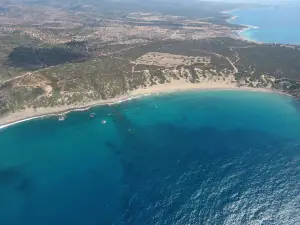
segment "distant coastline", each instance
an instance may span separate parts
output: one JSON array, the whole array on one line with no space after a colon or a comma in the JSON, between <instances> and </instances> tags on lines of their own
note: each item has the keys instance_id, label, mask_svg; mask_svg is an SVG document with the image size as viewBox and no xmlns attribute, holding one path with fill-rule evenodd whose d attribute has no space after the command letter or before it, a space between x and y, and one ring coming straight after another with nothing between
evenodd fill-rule
<instances>
[{"instance_id":1,"label":"distant coastline","mask_svg":"<svg viewBox=\"0 0 300 225\"><path fill-rule=\"evenodd\" d=\"M252 42L259 44L263 43L261 42L260 42L250 37L249 35L245 34L246 32L251 30L254 29L259 29L259 27L254 26L250 25L240 24L247 27L246 28L239 31L238 32L239 37L244 40Z\"/></svg>"},{"instance_id":2,"label":"distant coastline","mask_svg":"<svg viewBox=\"0 0 300 225\"><path fill-rule=\"evenodd\" d=\"M235 9L227 11L222 12L231 17L226 22L233 24L238 24L246 27L245 28L237 32L238 37L248 41L259 43L285 44L292 45L300 45L300 28L298 23L299 19L298 11L299 7L277 6L265 6L261 7L254 7Z\"/></svg>"},{"instance_id":3,"label":"distant coastline","mask_svg":"<svg viewBox=\"0 0 300 225\"><path fill-rule=\"evenodd\" d=\"M246 28L237 31L237 36L238 38L246 41L253 42L259 44L263 43L258 41L253 39L254 38L248 37L250 36L244 33L253 29L259 29L259 27L251 25L245 24L238 24L241 25L245 27ZM240 10L242 9L232 9L234 10L222 11L221 13L231 16L230 18L225 21L232 24L236 24L238 23L235 23L231 22L235 20L239 17L238 16L233 14L233 12Z\"/></svg>"},{"instance_id":4,"label":"distant coastline","mask_svg":"<svg viewBox=\"0 0 300 225\"><path fill-rule=\"evenodd\" d=\"M284 94L284 93L277 92L271 89L262 88L239 87L234 84L218 83L199 83L195 84L191 83L183 83L180 81L174 82L151 86L152 87L136 89L130 93L112 99L95 101L80 105L74 105L57 107L45 108L40 108L35 110L30 108L13 113L10 113L0 118L0 130L16 124L36 119L45 118L56 116L64 115L71 112L76 111L85 111L90 109L94 107L101 106L117 104L139 98L151 95L164 94L162 93L182 92L200 90L216 90L245 91L270 92Z\"/></svg>"}]
</instances>

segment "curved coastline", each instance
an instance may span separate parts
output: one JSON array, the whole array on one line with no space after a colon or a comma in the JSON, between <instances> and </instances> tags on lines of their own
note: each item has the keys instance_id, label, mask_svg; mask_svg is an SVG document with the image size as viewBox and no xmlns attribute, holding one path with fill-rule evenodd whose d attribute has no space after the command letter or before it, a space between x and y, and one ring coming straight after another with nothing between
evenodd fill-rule
<instances>
[{"instance_id":1,"label":"curved coastline","mask_svg":"<svg viewBox=\"0 0 300 225\"><path fill-rule=\"evenodd\" d=\"M243 36L243 33L252 29L259 29L259 27L253 25L243 24L238 24L241 25L245 27L246 28L237 31L237 36L238 38L249 42L253 42L258 44L262 44L263 43L256 40L255 40L244 34ZM224 11L220 12L222 13L230 16L230 18L226 20L229 23L233 24L237 24L238 23L235 23L231 22L235 20L239 17L237 16L232 13L241 9L232 9L234 10Z\"/></svg>"},{"instance_id":2,"label":"curved coastline","mask_svg":"<svg viewBox=\"0 0 300 225\"><path fill-rule=\"evenodd\" d=\"M188 83L183 84L180 82L176 83L168 83L145 88L136 89L129 93L112 99L95 101L91 102L87 104L67 106L48 108L41 108L36 110L32 109L27 109L17 112L8 114L0 118L0 131L8 127L24 122L36 119L40 119L63 115L76 111L85 111L90 109L94 107L117 104L139 98L152 95L157 95L171 93L176 92L199 91L247 91L264 92L275 93L285 95L293 97L289 95L272 89L262 88L238 87L233 84L220 84L216 83L204 84L200 83L196 84Z\"/></svg>"},{"instance_id":3,"label":"curved coastline","mask_svg":"<svg viewBox=\"0 0 300 225\"><path fill-rule=\"evenodd\" d=\"M270 6L266 5L261 7L250 7L240 8L223 12L221 12L228 16L227 23L244 26L245 27L237 31L237 38L241 39L246 41L253 42L260 44L277 44L296 45L300 45L299 40L300 35L297 23L293 21L297 21L298 15L298 7L290 11L285 8L289 8L285 6Z\"/></svg>"},{"instance_id":4,"label":"curved coastline","mask_svg":"<svg viewBox=\"0 0 300 225\"><path fill-rule=\"evenodd\" d=\"M250 25L243 24L239 24L241 25L247 27L243 29L239 31L238 30L238 35L240 39L245 40L251 42L253 42L257 44L262 44L262 42L260 42L252 38L247 35L245 35L245 32L248 31L255 29L259 29L259 27Z\"/></svg>"}]
</instances>

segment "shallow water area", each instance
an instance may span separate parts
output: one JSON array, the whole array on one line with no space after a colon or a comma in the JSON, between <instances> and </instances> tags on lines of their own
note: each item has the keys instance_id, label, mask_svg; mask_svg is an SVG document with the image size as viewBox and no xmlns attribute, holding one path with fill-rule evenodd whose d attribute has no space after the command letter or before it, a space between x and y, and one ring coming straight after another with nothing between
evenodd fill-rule
<instances>
[{"instance_id":1,"label":"shallow water area","mask_svg":"<svg viewBox=\"0 0 300 225\"><path fill-rule=\"evenodd\" d=\"M3 129L0 133L0 224L15 225L65 224L80 225L117 224L247 224L255 223L280 224L300 224L300 189L300 103L289 97L272 93L267 93L240 91L191 91L193 92L174 93L137 99L119 104L94 108L88 111L70 113L65 121L58 121L57 117L33 120ZM94 118L89 117L92 112L96 114Z\"/></svg>"},{"instance_id":2,"label":"shallow water area","mask_svg":"<svg viewBox=\"0 0 300 225\"><path fill-rule=\"evenodd\" d=\"M249 25L250 27L239 34L243 37L243 38L254 41L266 43L296 44L299 45L300 43L300 26L298 21L300 20L299 12L300 6L296 5L297 6L278 6L244 9L236 10L229 12L231 14L235 16L234 19L230 20L231 23L238 24Z\"/></svg>"}]
</instances>

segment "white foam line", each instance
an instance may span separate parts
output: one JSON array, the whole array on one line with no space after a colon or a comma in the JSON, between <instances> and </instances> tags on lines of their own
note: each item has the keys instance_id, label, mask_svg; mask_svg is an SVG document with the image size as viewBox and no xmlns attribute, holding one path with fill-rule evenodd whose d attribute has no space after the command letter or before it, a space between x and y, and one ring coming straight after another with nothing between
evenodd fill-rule
<instances>
[{"instance_id":1,"label":"white foam line","mask_svg":"<svg viewBox=\"0 0 300 225\"><path fill-rule=\"evenodd\" d=\"M65 114L76 111L86 111L92 108L99 106L112 105L117 104L135 99L138 99L144 97L155 95L160 95L164 92L159 92L155 93L147 93L125 98L122 100L111 102L110 103L98 104L93 105L83 108L74 108L67 111L65 111L49 114L42 115L28 118L10 123L2 125L0 125L0 131L10 126L18 124L24 122L32 120L37 119L48 117L57 116L64 114ZM228 90L243 91L243 90L250 91L270 92L288 96L293 98L293 96L286 93L283 93L279 91L269 90L268 89L250 88L245 87L243 88L239 87L241 88L226 88L221 90ZM208 90L219 90L221 89L216 88L218 89L210 88L212 89L205 89ZM183 90L184 92L190 90ZM176 92L176 90L173 91Z\"/></svg>"},{"instance_id":2,"label":"white foam line","mask_svg":"<svg viewBox=\"0 0 300 225\"><path fill-rule=\"evenodd\" d=\"M10 126L15 125L19 123L25 122L28 121L35 119L38 119L39 118L51 116L52 115L43 115L41 116L32 117L25 119L21 120L7 124L3 125L0 125L0 130L1 130Z\"/></svg>"},{"instance_id":3,"label":"white foam line","mask_svg":"<svg viewBox=\"0 0 300 225\"><path fill-rule=\"evenodd\" d=\"M241 24L240 25L248 27L248 29L259 29L259 27L253 25Z\"/></svg>"},{"instance_id":4,"label":"white foam line","mask_svg":"<svg viewBox=\"0 0 300 225\"><path fill-rule=\"evenodd\" d=\"M130 97L126 98L116 101L98 104L93 105L83 108L77 108L71 109L67 111L60 112L49 114L42 115L28 118L10 123L2 125L0 125L0 130L1 130L10 126L18 124L24 122L36 119L47 117L58 116L63 114L67 114L71 112L79 111L86 111L94 107L108 105L113 105L118 104L143 97L151 95L151 93L149 94L144 94Z\"/></svg>"}]
</instances>

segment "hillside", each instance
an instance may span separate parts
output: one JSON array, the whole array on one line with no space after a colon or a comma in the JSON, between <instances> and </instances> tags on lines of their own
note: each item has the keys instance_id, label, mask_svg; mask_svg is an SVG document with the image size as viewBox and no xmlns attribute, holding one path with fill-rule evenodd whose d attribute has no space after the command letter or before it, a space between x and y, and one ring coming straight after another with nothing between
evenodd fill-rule
<instances>
[{"instance_id":1,"label":"hillside","mask_svg":"<svg viewBox=\"0 0 300 225\"><path fill-rule=\"evenodd\" d=\"M4 116L10 113L30 109L38 110L43 108L64 107L78 107L130 94L136 91L165 84L222 84L235 87L264 88L289 94L300 99L300 46L272 44L260 44L239 39L237 33L243 26L233 26L226 21L231 15L218 12L238 6L233 4L221 4L217 6L213 3L195 2L174 4L168 8L164 4L158 9L159 2L127 1L128 5L120 4L112 4L108 1L101 1L101 8L98 1L87 1L85 5L75 1L62 2L54 0L19 3L8 5L0 12L3 26L0 31L0 115Z\"/></svg>"},{"instance_id":2,"label":"hillside","mask_svg":"<svg viewBox=\"0 0 300 225\"><path fill-rule=\"evenodd\" d=\"M35 69L63 64L63 63L76 61L84 59L88 56L86 49L86 43L82 42L71 42L65 44L50 46L43 47L21 46L14 48L12 52L8 56L8 60L7 62L10 66L19 67L26 69Z\"/></svg>"}]
</instances>

